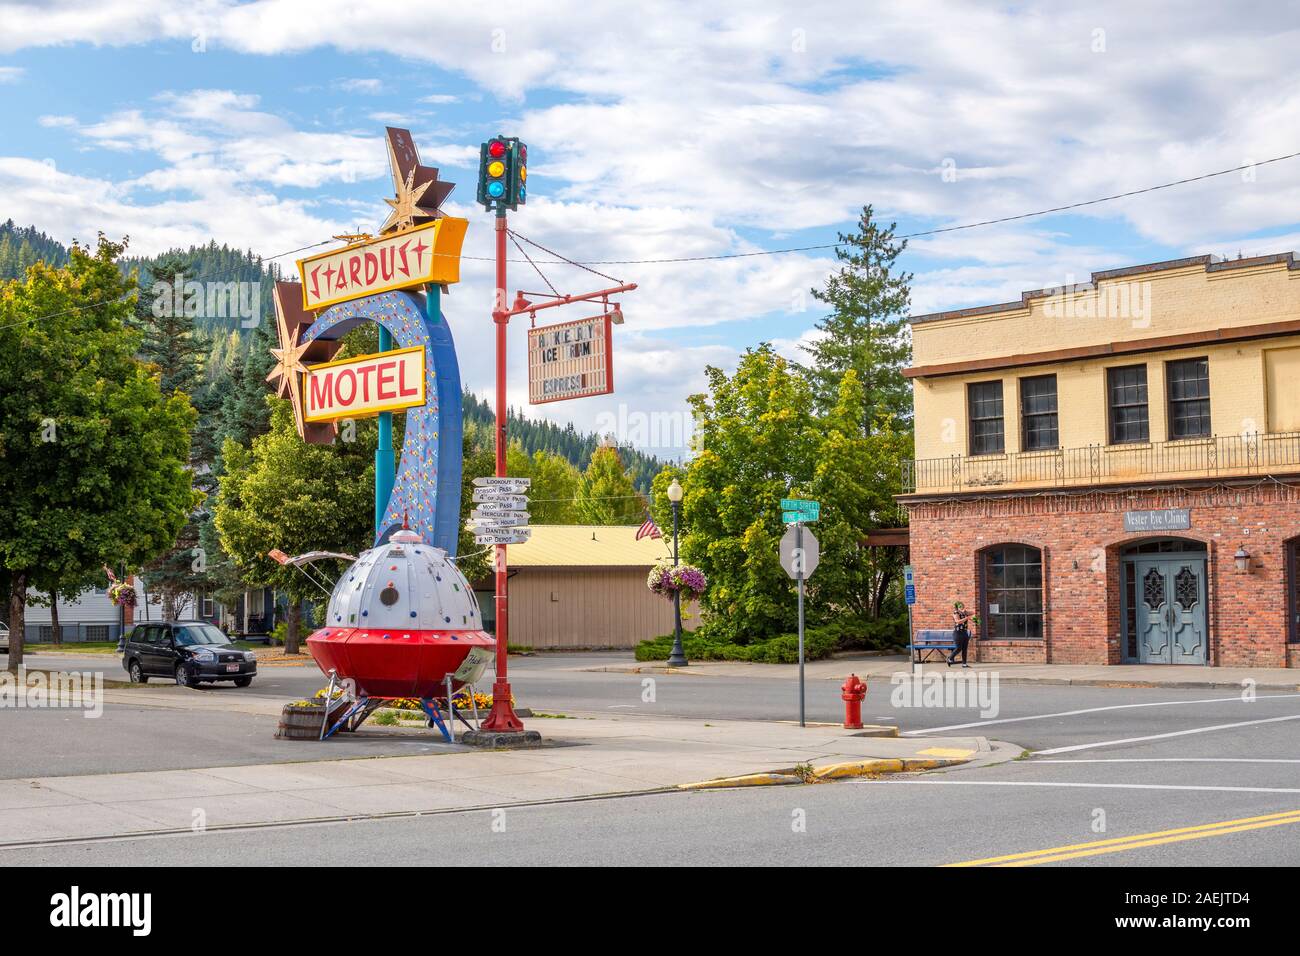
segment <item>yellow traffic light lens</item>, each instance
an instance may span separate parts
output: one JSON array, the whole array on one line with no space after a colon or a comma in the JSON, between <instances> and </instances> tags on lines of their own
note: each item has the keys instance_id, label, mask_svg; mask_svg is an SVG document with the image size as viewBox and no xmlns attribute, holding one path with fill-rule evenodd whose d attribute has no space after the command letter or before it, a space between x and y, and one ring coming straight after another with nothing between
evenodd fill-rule
<instances>
[{"instance_id":1,"label":"yellow traffic light lens","mask_svg":"<svg viewBox=\"0 0 1300 956\"><path fill-rule=\"evenodd\" d=\"M487 167L488 174L492 177L499 177L503 175L505 167L503 163L499 161L494 161Z\"/></svg>"},{"instance_id":2,"label":"yellow traffic light lens","mask_svg":"<svg viewBox=\"0 0 1300 956\"><path fill-rule=\"evenodd\" d=\"M519 172L519 178L521 182L525 182L527 177L527 173L526 166L521 165Z\"/></svg>"}]
</instances>

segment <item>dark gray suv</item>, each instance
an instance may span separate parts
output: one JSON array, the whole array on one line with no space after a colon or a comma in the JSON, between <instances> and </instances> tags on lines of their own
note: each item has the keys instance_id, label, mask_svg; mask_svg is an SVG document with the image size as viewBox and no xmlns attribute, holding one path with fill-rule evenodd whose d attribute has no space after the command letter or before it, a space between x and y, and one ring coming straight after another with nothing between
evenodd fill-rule
<instances>
[{"instance_id":1,"label":"dark gray suv","mask_svg":"<svg viewBox=\"0 0 1300 956\"><path fill-rule=\"evenodd\" d=\"M201 621L158 622L147 622L136 625L123 646L123 665L133 683L145 683L152 677L171 678L180 686L195 686L201 683L232 680L238 688L249 686L257 672L255 654L234 647L227 636L215 626Z\"/></svg>"}]
</instances>

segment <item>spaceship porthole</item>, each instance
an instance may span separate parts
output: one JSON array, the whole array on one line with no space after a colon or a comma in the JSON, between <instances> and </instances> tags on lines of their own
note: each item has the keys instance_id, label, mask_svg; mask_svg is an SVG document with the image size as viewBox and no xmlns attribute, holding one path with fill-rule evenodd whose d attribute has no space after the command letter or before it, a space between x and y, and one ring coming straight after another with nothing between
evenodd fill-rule
<instances>
[{"instance_id":1,"label":"spaceship porthole","mask_svg":"<svg viewBox=\"0 0 1300 956\"><path fill-rule=\"evenodd\" d=\"M393 586L388 586L381 591L379 596L382 603L386 606L390 607L398 601L399 597L399 593Z\"/></svg>"}]
</instances>

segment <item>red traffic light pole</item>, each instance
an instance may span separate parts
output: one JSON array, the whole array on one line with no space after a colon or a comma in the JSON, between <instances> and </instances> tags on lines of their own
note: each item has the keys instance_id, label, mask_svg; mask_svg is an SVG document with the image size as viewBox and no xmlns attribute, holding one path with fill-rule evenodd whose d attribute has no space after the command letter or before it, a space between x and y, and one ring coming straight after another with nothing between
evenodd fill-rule
<instances>
[{"instance_id":1,"label":"red traffic light pole","mask_svg":"<svg viewBox=\"0 0 1300 956\"><path fill-rule=\"evenodd\" d=\"M507 478L506 387L508 322L513 315L600 297L608 305L608 295L637 288L632 284L576 296L563 296L539 305L528 302L520 291L512 308L507 307L506 288L507 210L525 202L527 148L517 139L499 135L481 146L479 182L477 198L487 209L495 209L496 288L492 314L496 335L495 475L499 478ZM523 733L524 726L512 707L512 692L508 677L508 601L507 544L495 544L494 549L496 632L496 672L493 687L493 705L481 728L492 733Z\"/></svg>"},{"instance_id":2,"label":"red traffic light pole","mask_svg":"<svg viewBox=\"0 0 1300 956\"><path fill-rule=\"evenodd\" d=\"M508 645L508 585L506 544L496 544L494 556L495 582L495 606L496 668L491 711L482 726L484 730L518 732L524 730L522 722L512 708L512 693L507 671ZM510 314L505 308L506 296L506 210L498 206L495 224L496 265L496 287L492 317L496 328L496 390L495 431L496 452L495 473L497 477L506 477L506 396L507 330Z\"/></svg>"},{"instance_id":3,"label":"red traffic light pole","mask_svg":"<svg viewBox=\"0 0 1300 956\"><path fill-rule=\"evenodd\" d=\"M506 477L507 422L506 383L508 322L513 316L577 302L598 299L606 300L609 295L635 290L637 284L629 283L590 293L562 296L540 304L531 303L519 292L512 308L506 309L506 251L507 228L506 209L498 207L495 223L496 270L496 289L492 316L496 334L496 401L495 418L496 450L495 473L497 477ZM496 732L520 732L525 728L513 709L511 688L508 678L508 598L507 545L494 545L496 632L496 676L493 686L493 706L482 726L486 730Z\"/></svg>"}]
</instances>

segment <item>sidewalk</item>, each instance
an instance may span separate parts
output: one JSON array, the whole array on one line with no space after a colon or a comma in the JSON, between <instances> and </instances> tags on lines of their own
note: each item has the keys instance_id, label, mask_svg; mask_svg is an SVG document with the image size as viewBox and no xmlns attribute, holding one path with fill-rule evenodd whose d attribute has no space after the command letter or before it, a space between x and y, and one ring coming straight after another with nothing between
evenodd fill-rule
<instances>
[{"instance_id":1,"label":"sidewalk","mask_svg":"<svg viewBox=\"0 0 1300 956\"><path fill-rule=\"evenodd\" d=\"M767 773L807 765L816 768L871 759L957 760L974 766L1014 759L1021 748L979 737L882 738L858 736L837 726L809 726L764 722L601 716L533 721L544 736L544 746L528 751L478 751L451 744L438 754L331 760L329 742L284 742L303 756L303 762L202 769L0 780L0 847L46 842L189 831L200 818L208 830L217 828L497 808L605 795L649 793L722 777ZM278 703L247 700L250 712ZM176 706L167 694L157 694L156 706ZM141 703L141 695L131 691L131 701Z\"/></svg>"},{"instance_id":2,"label":"sidewalk","mask_svg":"<svg viewBox=\"0 0 1300 956\"><path fill-rule=\"evenodd\" d=\"M950 668L938 660L921 665L925 672L944 672L953 674L996 673L1001 683L1020 683L1112 687L1218 688L1241 689L1243 680L1253 679L1260 690L1300 690L1300 669L1282 668L1215 667L1185 665L1088 665L984 663L971 665L969 670ZM797 679L798 666L794 664L758 664L745 662L712 661L692 662L685 668L671 668L659 663L612 663L608 665L580 668L585 671L755 678ZM807 680L843 681L852 672L864 679L887 681L897 673L910 674L909 660L902 656L846 655L805 664Z\"/></svg>"}]
</instances>

